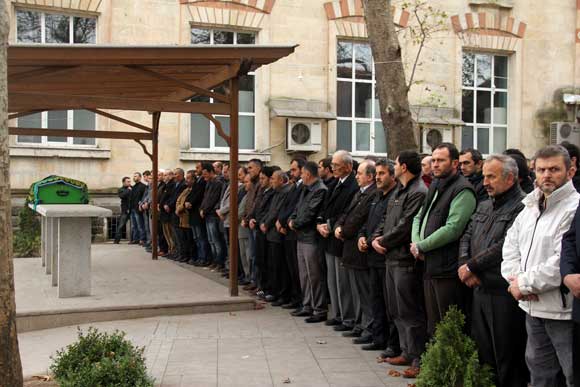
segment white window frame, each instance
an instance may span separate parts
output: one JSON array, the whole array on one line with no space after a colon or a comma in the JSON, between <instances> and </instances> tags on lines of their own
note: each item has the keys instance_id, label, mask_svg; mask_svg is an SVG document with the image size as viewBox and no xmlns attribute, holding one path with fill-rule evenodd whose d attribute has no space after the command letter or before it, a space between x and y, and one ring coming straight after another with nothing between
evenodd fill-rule
<instances>
[{"instance_id":1,"label":"white window frame","mask_svg":"<svg viewBox=\"0 0 580 387\"><path fill-rule=\"evenodd\" d=\"M472 122L464 122L462 129L465 127L471 127L473 131L473 142L472 147L479 150L478 137L478 128L487 128L489 135L488 145L489 153L484 154L484 156L497 152L494 148L494 128L505 128L506 136L506 148L509 127L507 119L505 124L496 124L494 121L494 102L496 93L501 92L506 94L506 117L509 117L509 81L510 77L509 68L509 55L505 55L486 52L468 51L462 52L462 72L463 70L463 61L464 55L469 54L474 55L473 78L473 82L472 86L465 86L462 79L462 90L473 91L473 118ZM477 56L491 56L491 87L483 87L477 86L477 75L478 65ZM491 95L490 102L490 123L477 123L477 91L489 91ZM507 70L506 82L507 88L495 87L495 57L505 57L507 61L506 72ZM464 148L463 143L460 148Z\"/></svg>"},{"instance_id":2,"label":"white window frame","mask_svg":"<svg viewBox=\"0 0 580 387\"><path fill-rule=\"evenodd\" d=\"M66 44L68 43L46 43L46 22L45 18L47 14L51 14L65 16L69 18L69 44L74 44L74 17L87 18L92 18L96 19L95 28L95 44L97 43L98 33L98 18L92 15L82 15L84 14L53 12L29 8L15 8L15 36L16 42L18 42L18 18L16 15L17 11L34 12L41 14L40 22L41 34L41 43L26 43L29 44L43 45ZM18 140L20 136L16 136L16 144L24 146L35 146L39 147L54 146L54 147L63 146L74 148L98 148L98 139L95 138L95 144L74 144L74 137L67 137L65 141L60 142L48 141L48 135L41 136L41 142L22 142ZM74 130L74 110L67 110L67 127L61 129ZM48 112L44 110L41 114L41 128L47 129L48 123ZM95 113L95 131L98 128L99 118ZM15 125L18 126L18 119ZM82 130L87 128L78 128ZM38 137L36 136L27 136L30 137Z\"/></svg>"},{"instance_id":3,"label":"white window frame","mask_svg":"<svg viewBox=\"0 0 580 387\"><path fill-rule=\"evenodd\" d=\"M209 121L210 139L210 146L207 148L192 147L191 127L189 129L189 151L196 152L210 152L214 151L219 152L228 152L230 147L224 146L216 146L216 139L219 135L213 122ZM241 45L237 43L238 33L253 34L256 44L258 37L258 33L254 31L236 30L226 28L212 27L208 27L192 25L190 29L201 29L210 31L210 45L215 45L214 35L215 31L226 32L231 32L234 34L233 39L233 45ZM239 153L250 152L254 152L256 149L256 134L257 130L256 109L256 97L258 85L256 74L257 72L253 71L246 74L254 77L254 113L238 111L239 118L245 116L254 118L254 141L253 148L249 149L240 149ZM216 113L215 118L230 117L227 115L217 115ZM210 103L214 102L214 98L210 98ZM191 120L189 120L190 124L191 125Z\"/></svg>"},{"instance_id":4,"label":"white window frame","mask_svg":"<svg viewBox=\"0 0 580 387\"><path fill-rule=\"evenodd\" d=\"M348 150L352 155L359 156L365 156L369 154L377 155L386 157L388 153L375 153L375 124L379 123L382 128L382 118L375 118L376 112L376 104L377 98L375 98L376 94L376 75L374 61L371 54L371 80L360 79L356 78L356 53L355 44L365 44L370 45L368 42L344 39L338 39L337 45L342 42L350 43L353 45L351 67L352 65L351 78L336 77L336 82L349 82L351 85L351 117L338 116L338 108L337 111L337 121L349 121L351 124L351 139L352 149ZM356 83L364 83L371 84L372 101L371 112L371 118L356 117ZM370 142L368 151L360 151L356 149L356 123L366 123L370 124ZM338 86L337 88L337 102L338 100ZM337 134L337 146L338 144L338 132Z\"/></svg>"}]
</instances>

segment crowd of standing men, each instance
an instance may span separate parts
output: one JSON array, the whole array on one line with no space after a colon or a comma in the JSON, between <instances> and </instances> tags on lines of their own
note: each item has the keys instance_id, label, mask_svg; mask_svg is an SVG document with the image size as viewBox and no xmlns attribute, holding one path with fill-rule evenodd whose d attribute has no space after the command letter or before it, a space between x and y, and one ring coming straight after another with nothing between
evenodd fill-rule
<instances>
[{"instance_id":1,"label":"crowd of standing men","mask_svg":"<svg viewBox=\"0 0 580 387\"><path fill-rule=\"evenodd\" d=\"M457 305L467 317L466 331L476 340L481 361L493 368L496 386L580 386L580 213L578 209L580 183L579 150L572 144L552 145L539 150L530 163L517 148L484 159L479 151L470 148L459 152L453 144L443 142L427 157L412 151L403 151L393 160L367 158L358 164L346 150L316 163L299 157L292 160L288 172L255 159L237 171L239 186L237 223L230 223L230 192L228 164L199 162L194 170L159 170L158 200L160 215L159 255L228 274L228 250L235 247L240 251L239 280L245 289L276 306L291 310L292 316L305 317L306 323L323 323L350 338L364 350L382 351L380 357L389 364L409 366L402 375L412 379L420 373L420 358L437 325L451 305ZM122 214L115 242L120 241L122 228L130 218L132 226L131 242L151 250L151 174L147 172L124 178L120 193ZM229 246L230 227L238 227L238 246Z\"/></svg>"}]
</instances>

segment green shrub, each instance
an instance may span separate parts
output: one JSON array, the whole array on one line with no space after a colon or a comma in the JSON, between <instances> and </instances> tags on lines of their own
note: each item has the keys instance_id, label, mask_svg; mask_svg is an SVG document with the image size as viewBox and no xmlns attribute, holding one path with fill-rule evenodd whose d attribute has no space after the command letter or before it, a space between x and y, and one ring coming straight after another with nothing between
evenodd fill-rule
<instances>
[{"instance_id":1,"label":"green shrub","mask_svg":"<svg viewBox=\"0 0 580 387\"><path fill-rule=\"evenodd\" d=\"M480 365L476 345L472 339L463 333L465 321L464 315L453 305L447 313L445 317L437 326L434 338L428 345L426 350L421 359L421 371L416 383L417 387L494 387L490 367Z\"/></svg>"},{"instance_id":2,"label":"green shrub","mask_svg":"<svg viewBox=\"0 0 580 387\"><path fill-rule=\"evenodd\" d=\"M19 257L38 257L40 254L41 239L40 234L41 234L40 221L33 211L26 205L22 208L21 208L18 215L19 219L19 229L14 233L13 242L13 246L14 256Z\"/></svg>"},{"instance_id":3,"label":"green shrub","mask_svg":"<svg viewBox=\"0 0 580 387\"><path fill-rule=\"evenodd\" d=\"M87 334L78 329L78 341L57 352L55 357L50 357L53 361L50 369L61 387L152 387L154 382L147 374L143 353L145 349L136 347L129 341L125 339L125 333L117 331L111 334L99 332L96 328L89 327Z\"/></svg>"}]
</instances>

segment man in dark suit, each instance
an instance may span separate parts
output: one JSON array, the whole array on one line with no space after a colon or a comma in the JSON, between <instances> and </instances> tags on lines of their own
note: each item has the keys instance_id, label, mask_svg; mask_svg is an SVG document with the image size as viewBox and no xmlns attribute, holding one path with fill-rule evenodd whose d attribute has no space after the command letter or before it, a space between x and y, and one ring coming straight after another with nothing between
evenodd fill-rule
<instances>
[{"instance_id":1,"label":"man in dark suit","mask_svg":"<svg viewBox=\"0 0 580 387\"><path fill-rule=\"evenodd\" d=\"M331 188L329 186L323 209L317 219L317 231L323 238L322 243L324 247L327 270L327 284L330 295L331 309L331 318L326 325L336 325L334 329L338 331L346 331L354 329L355 317L355 310L350 283L346 272L340 263L339 259L342 255L343 249L343 242L335 237L334 230L337 221L345 211L359 188L353 172L353 157L347 152L342 150L334 153L332 160L333 173L336 178L335 183Z\"/></svg>"},{"instance_id":2,"label":"man in dark suit","mask_svg":"<svg viewBox=\"0 0 580 387\"><path fill-rule=\"evenodd\" d=\"M126 224L129 219L130 215L130 209L131 185L131 181L129 177L123 177L122 182L122 187L118 191L118 196L121 200L121 215L117 224L116 233L114 243L117 244L119 243L121 238L122 230L126 228Z\"/></svg>"},{"instance_id":3,"label":"man in dark suit","mask_svg":"<svg viewBox=\"0 0 580 387\"><path fill-rule=\"evenodd\" d=\"M359 189L347 209L338 221L334 231L335 237L344 242L342 255L339 259L340 264L344 267L348 275L355 309L355 327L352 332L360 332L362 336L358 343L371 343L372 307L370 293L370 273L367 261L367 254L359 251L357 245L359 232L366 222L374 194L376 190L375 177L376 173L375 162L371 160L366 160L359 165L356 176ZM384 349L383 345L377 344L363 347L363 350Z\"/></svg>"},{"instance_id":4,"label":"man in dark suit","mask_svg":"<svg viewBox=\"0 0 580 387\"><path fill-rule=\"evenodd\" d=\"M168 257L179 261L186 261L190 258L186 256L185 249L185 239L179 228L179 218L176 213L176 208L177 200L181 194L187 187L185 180L185 175L184 170L180 168L176 168L174 171L175 180L174 188L167 205L170 211L170 220L171 226L175 240L175 255Z\"/></svg>"},{"instance_id":5,"label":"man in dark suit","mask_svg":"<svg viewBox=\"0 0 580 387\"><path fill-rule=\"evenodd\" d=\"M574 386L580 386L580 243L577 242L580 240L580 207L576 213L569 230L563 237L560 264L561 274L565 287L574 294L574 299L572 318L574 322L574 340L573 351L574 373Z\"/></svg>"},{"instance_id":6,"label":"man in dark suit","mask_svg":"<svg viewBox=\"0 0 580 387\"><path fill-rule=\"evenodd\" d=\"M175 256L175 238L171 224L171 208L169 207L169 203L175 188L175 184L173 171L169 168L164 175L165 183L164 187L160 193L159 202L160 212L159 212L162 229L167 245L167 250L165 256L170 257Z\"/></svg>"},{"instance_id":7,"label":"man in dark suit","mask_svg":"<svg viewBox=\"0 0 580 387\"><path fill-rule=\"evenodd\" d=\"M210 249L204 222L200 215L200 207L204 197L206 182L201 175L201 162L196 165L194 182L192 186L191 191L186 201L185 205L188 210L190 215L189 219L195 245L195 259L191 263L197 266L208 266L210 259Z\"/></svg>"}]
</instances>

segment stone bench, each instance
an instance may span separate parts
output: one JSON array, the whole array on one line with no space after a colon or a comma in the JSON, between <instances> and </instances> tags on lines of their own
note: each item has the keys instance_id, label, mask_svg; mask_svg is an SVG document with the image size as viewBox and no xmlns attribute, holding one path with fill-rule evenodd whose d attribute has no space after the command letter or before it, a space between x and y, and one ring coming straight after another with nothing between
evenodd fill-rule
<instances>
[{"instance_id":1,"label":"stone bench","mask_svg":"<svg viewBox=\"0 0 580 387\"><path fill-rule=\"evenodd\" d=\"M58 298L88 296L91 292L91 217L112 217L112 210L90 205L72 204L63 205L51 204L34 206L30 203L29 207L42 216L41 227L41 249L42 263L46 273L52 275L52 286L58 286Z\"/></svg>"}]
</instances>

